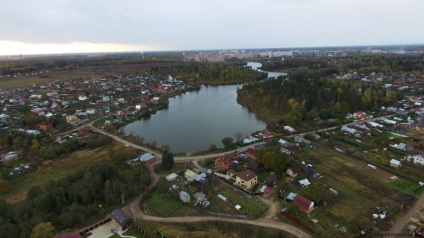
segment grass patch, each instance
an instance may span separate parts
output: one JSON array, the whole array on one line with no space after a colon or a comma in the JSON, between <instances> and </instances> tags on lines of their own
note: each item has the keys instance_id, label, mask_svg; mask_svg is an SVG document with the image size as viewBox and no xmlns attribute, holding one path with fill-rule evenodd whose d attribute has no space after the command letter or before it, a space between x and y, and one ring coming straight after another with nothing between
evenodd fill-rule
<instances>
[{"instance_id":1,"label":"grass patch","mask_svg":"<svg viewBox=\"0 0 424 238\"><path fill-rule=\"evenodd\" d=\"M179 200L177 196L171 196L167 194L158 192L159 191L154 191L151 196L149 200L147 200L144 204L147 208L148 212L152 212L156 215L164 217L180 216L184 216L189 215L198 214L197 210L191 208L186 204ZM144 209L143 204L141 208Z\"/></svg>"},{"instance_id":2,"label":"grass patch","mask_svg":"<svg viewBox=\"0 0 424 238\"><path fill-rule=\"evenodd\" d=\"M251 198L247 198L245 194L234 190L233 188L228 187L219 192L221 194L227 198L233 203L241 206L240 210L242 214L246 214L253 215L259 214L262 210L266 208L266 206L261 204L255 200Z\"/></svg>"},{"instance_id":3,"label":"grass patch","mask_svg":"<svg viewBox=\"0 0 424 238\"><path fill-rule=\"evenodd\" d=\"M337 162L341 163L345 163L346 161L346 160L336 156L332 156L334 157L331 157L331 159Z\"/></svg>"},{"instance_id":4,"label":"grass patch","mask_svg":"<svg viewBox=\"0 0 424 238\"><path fill-rule=\"evenodd\" d=\"M404 179L397 179L395 180L390 182L389 184L396 187L401 189L409 193L413 193L412 192L420 187L420 185Z\"/></svg>"},{"instance_id":5,"label":"grass patch","mask_svg":"<svg viewBox=\"0 0 424 238\"><path fill-rule=\"evenodd\" d=\"M138 238L146 238L146 236L145 236L141 233L135 229L133 228L132 228L127 231L121 234L124 236L132 236Z\"/></svg>"}]
</instances>

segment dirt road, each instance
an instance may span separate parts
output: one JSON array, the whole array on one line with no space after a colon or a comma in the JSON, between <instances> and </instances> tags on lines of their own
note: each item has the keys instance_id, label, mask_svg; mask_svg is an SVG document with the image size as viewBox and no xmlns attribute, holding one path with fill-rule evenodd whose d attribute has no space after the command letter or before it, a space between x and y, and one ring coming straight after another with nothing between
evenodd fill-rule
<instances>
[{"instance_id":1,"label":"dirt road","mask_svg":"<svg viewBox=\"0 0 424 238\"><path fill-rule=\"evenodd\" d=\"M420 210L424 208L424 192L418 199L410 210L395 223L390 230L390 232L394 233L398 233L402 231L402 228L406 226L406 225L410 220L410 218L415 217L417 218L419 216L417 216Z\"/></svg>"}]
</instances>

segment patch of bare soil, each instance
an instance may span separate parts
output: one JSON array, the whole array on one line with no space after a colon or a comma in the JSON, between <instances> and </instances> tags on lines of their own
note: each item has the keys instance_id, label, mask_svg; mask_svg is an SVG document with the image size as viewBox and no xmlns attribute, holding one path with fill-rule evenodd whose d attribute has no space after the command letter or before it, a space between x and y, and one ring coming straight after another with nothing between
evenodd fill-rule
<instances>
[{"instance_id":1,"label":"patch of bare soil","mask_svg":"<svg viewBox=\"0 0 424 238\"><path fill-rule=\"evenodd\" d=\"M7 198L6 202L10 204L12 204L25 200L27 195L27 192L23 192L18 194L8 197L10 198Z\"/></svg>"}]
</instances>

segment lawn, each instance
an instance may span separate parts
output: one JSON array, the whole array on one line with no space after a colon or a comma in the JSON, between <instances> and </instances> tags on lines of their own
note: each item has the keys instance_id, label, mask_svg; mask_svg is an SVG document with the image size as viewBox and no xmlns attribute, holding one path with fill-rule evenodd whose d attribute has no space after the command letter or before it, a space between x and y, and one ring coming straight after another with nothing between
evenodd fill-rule
<instances>
[{"instance_id":1,"label":"lawn","mask_svg":"<svg viewBox=\"0 0 424 238\"><path fill-rule=\"evenodd\" d=\"M393 181L389 183L389 184L401 189L409 193L413 193L412 192L420 187L420 185L404 179L397 179Z\"/></svg>"},{"instance_id":2,"label":"lawn","mask_svg":"<svg viewBox=\"0 0 424 238\"><path fill-rule=\"evenodd\" d=\"M144 205L145 205L148 213L152 212L154 214L158 216L167 217L174 217L190 215L197 215L200 213L193 208L189 207L189 205L185 204L181 201L175 196L171 196L171 194L161 193L157 191L154 191L149 199L141 205L141 210L144 210ZM176 193L176 191L171 191Z\"/></svg>"}]
</instances>

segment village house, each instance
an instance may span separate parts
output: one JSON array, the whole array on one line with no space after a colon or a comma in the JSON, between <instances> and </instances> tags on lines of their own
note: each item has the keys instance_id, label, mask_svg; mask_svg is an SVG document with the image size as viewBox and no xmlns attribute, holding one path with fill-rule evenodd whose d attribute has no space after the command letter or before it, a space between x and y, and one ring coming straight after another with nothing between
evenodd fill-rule
<instances>
[{"instance_id":1,"label":"village house","mask_svg":"<svg viewBox=\"0 0 424 238\"><path fill-rule=\"evenodd\" d=\"M155 157L157 156L151 153L146 153L140 156L140 161L142 162L151 163L155 161L156 161L157 158Z\"/></svg>"},{"instance_id":2,"label":"village house","mask_svg":"<svg viewBox=\"0 0 424 238\"><path fill-rule=\"evenodd\" d=\"M253 148L249 148L245 151L245 155L250 158L253 159L257 159L259 156L259 154L257 150Z\"/></svg>"},{"instance_id":3,"label":"village house","mask_svg":"<svg viewBox=\"0 0 424 238\"><path fill-rule=\"evenodd\" d=\"M215 165L216 169L221 170L225 170L229 168L233 162L233 161L237 160L238 157L234 155L230 154L225 154L227 155L218 156L216 160L215 161Z\"/></svg>"},{"instance_id":4,"label":"village house","mask_svg":"<svg viewBox=\"0 0 424 238\"><path fill-rule=\"evenodd\" d=\"M409 144L401 143L399 143L397 148L404 151L408 151L409 152L414 151L414 146Z\"/></svg>"},{"instance_id":5,"label":"village house","mask_svg":"<svg viewBox=\"0 0 424 238\"><path fill-rule=\"evenodd\" d=\"M196 177L197 173L196 173L189 169L187 169L184 174L184 177L188 180L186 181L193 182L195 177Z\"/></svg>"},{"instance_id":6,"label":"village house","mask_svg":"<svg viewBox=\"0 0 424 238\"><path fill-rule=\"evenodd\" d=\"M309 214L314 208L314 202L313 202L306 198L298 194L294 193L289 193L286 199L292 201L292 204L296 206L303 212L307 214Z\"/></svg>"},{"instance_id":7,"label":"village house","mask_svg":"<svg viewBox=\"0 0 424 238\"><path fill-rule=\"evenodd\" d=\"M126 214L120 209L116 209L112 211L111 216L112 220L117 223L122 231L127 229L127 228L133 221L129 218L127 214Z\"/></svg>"},{"instance_id":8,"label":"village house","mask_svg":"<svg viewBox=\"0 0 424 238\"><path fill-rule=\"evenodd\" d=\"M259 165L254 161L250 161L247 165L247 169L256 173L256 171L257 173L259 169Z\"/></svg>"},{"instance_id":9,"label":"village house","mask_svg":"<svg viewBox=\"0 0 424 238\"><path fill-rule=\"evenodd\" d=\"M416 155L409 155L404 157L404 159L418 165L424 165L424 154L418 154Z\"/></svg>"},{"instance_id":10,"label":"village house","mask_svg":"<svg viewBox=\"0 0 424 238\"><path fill-rule=\"evenodd\" d=\"M246 190L249 190L258 183L257 176L256 174L251 171L247 170L246 170L236 174L236 180L235 185L240 187Z\"/></svg>"},{"instance_id":11,"label":"village house","mask_svg":"<svg viewBox=\"0 0 424 238\"><path fill-rule=\"evenodd\" d=\"M293 179L294 179L298 176L304 173L303 172L303 171L299 165L296 165L296 166L289 168L286 170L287 175L288 175Z\"/></svg>"},{"instance_id":12,"label":"village house","mask_svg":"<svg viewBox=\"0 0 424 238\"><path fill-rule=\"evenodd\" d=\"M40 126L40 129L45 131L48 130L52 129L53 127L52 123L50 122L45 121L45 122L40 123L39 128Z\"/></svg>"},{"instance_id":13,"label":"village house","mask_svg":"<svg viewBox=\"0 0 424 238\"><path fill-rule=\"evenodd\" d=\"M365 113L361 111L357 111L359 112L355 112L353 115L354 120L355 119L364 120L369 119L369 116Z\"/></svg>"}]
</instances>

